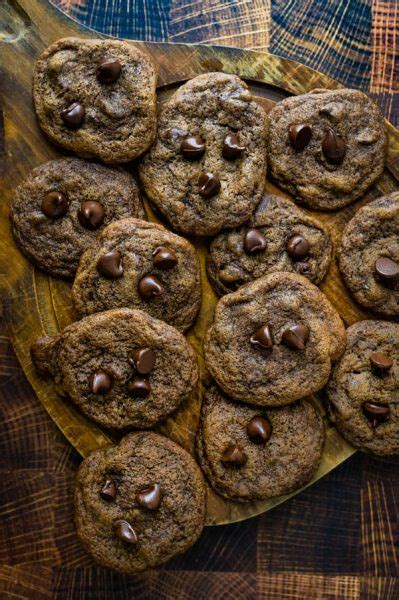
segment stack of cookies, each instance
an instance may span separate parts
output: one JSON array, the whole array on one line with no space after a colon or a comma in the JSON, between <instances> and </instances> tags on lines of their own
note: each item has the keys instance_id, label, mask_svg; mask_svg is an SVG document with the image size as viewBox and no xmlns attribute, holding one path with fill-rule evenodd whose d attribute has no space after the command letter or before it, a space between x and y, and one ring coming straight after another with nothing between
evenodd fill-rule
<instances>
[{"instance_id":1,"label":"stack of cookies","mask_svg":"<svg viewBox=\"0 0 399 600\"><path fill-rule=\"evenodd\" d=\"M357 448L379 454L399 453L399 325L389 320L358 322L347 330L334 307L318 287L329 270L334 248L327 226L299 206L332 211L358 200L383 172L387 139L384 119L370 98L355 90L319 90L280 102L267 114L237 75L208 72L184 84L156 112L156 69L147 55L120 40L62 39L50 46L36 63L32 96L40 127L52 142L79 157L57 159L37 167L16 191L11 216L14 238L30 262L52 276L73 279L72 294L77 320L54 337L43 336L32 346L32 358L40 374L53 377L60 390L89 418L104 427L120 430L135 429L116 445L98 450L81 463L74 491L76 529L86 548L99 563L130 574L159 564L184 551L200 536L205 520L205 477L216 493L232 501L249 502L288 493L308 483L320 465L325 435L324 424L311 395L325 388L329 416L347 440ZM399 194L390 194L361 207L347 226L338 250L339 266L346 285L357 302L387 319L399 316ZM172 414L200 384L197 357L184 335L196 320L202 297L199 259L193 245L183 236L209 236L207 275L219 299L203 348L208 375L198 430L196 459L172 441L149 430ZM141 198L140 187L171 229L148 221ZM271 179L295 198L296 204L283 195L264 194L267 167ZM138 159L139 185L128 170L115 166Z\"/></svg>"}]
</instances>

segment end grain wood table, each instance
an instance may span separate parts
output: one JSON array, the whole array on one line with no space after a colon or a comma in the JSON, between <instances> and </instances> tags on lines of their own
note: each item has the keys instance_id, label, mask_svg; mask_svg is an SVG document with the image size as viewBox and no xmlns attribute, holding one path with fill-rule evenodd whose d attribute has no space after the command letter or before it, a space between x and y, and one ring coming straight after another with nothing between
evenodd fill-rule
<instances>
[{"instance_id":1,"label":"end grain wood table","mask_svg":"<svg viewBox=\"0 0 399 600\"><path fill-rule=\"evenodd\" d=\"M0 419L1 518L0 525L0 599L21 598L30 600L67 599L143 599L232 600L263 598L269 600L294 599L396 600L399 596L399 460L375 458L358 453L323 480L284 504L260 517L230 526L207 528L200 541L185 555L156 570L134 577L120 576L95 565L80 546L73 528L70 489L80 458L64 438L35 397L16 360L3 328L1 332ZM264 50L295 59L332 76L347 85L363 89L377 101L384 113L395 125L399 126L399 4L393 0L53 0L56 5L75 19L96 30L116 36L141 40L216 44Z\"/></svg>"}]
</instances>

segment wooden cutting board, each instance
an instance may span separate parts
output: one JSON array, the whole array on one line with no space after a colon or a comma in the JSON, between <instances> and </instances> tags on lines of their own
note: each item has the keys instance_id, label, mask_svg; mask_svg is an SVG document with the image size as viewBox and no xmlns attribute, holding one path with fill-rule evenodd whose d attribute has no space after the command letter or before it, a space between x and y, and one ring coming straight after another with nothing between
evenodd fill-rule
<instances>
[{"instance_id":1,"label":"wooden cutting board","mask_svg":"<svg viewBox=\"0 0 399 600\"><path fill-rule=\"evenodd\" d=\"M44 334L54 334L75 319L70 301L70 284L60 280L52 279L32 267L19 252L11 236L8 213L15 189L33 167L62 154L49 144L37 126L31 100L31 79L35 59L49 44L62 36L99 37L96 33L82 27L61 14L49 4L34 0L3 0L0 9L0 86L2 114L0 118L0 165L1 169L0 206L0 288L3 295L5 316L13 346L26 375L43 405L71 443L84 456L94 449L117 439L119 434L107 432L91 422L69 403L58 396L52 384L38 378L31 363L29 347L36 338ZM128 42L148 52L159 67L158 95L160 104L184 81L205 72L222 71L236 74L246 80L260 103L268 110L274 103L291 94L300 94L318 87L338 88L339 84L330 78L295 62L269 54L227 48L188 45ZM389 150L385 172L378 184L360 201L336 213L317 213L318 218L328 223L336 246L343 228L358 207L374 198L399 188L399 132L388 122ZM261 502L242 504L226 501L208 489L208 524L230 523L259 514L286 500L290 495ZM158 430L193 452L201 399L202 388L172 416ZM194 241L201 259L203 282L203 300L200 316L187 337L198 353L203 383L209 379L204 369L201 350L203 337L212 320L216 298L207 280L204 265L207 240ZM370 316L350 300L334 260L329 273L321 288L338 310L347 325ZM327 438L321 465L310 485L355 452L326 420ZM324 417L324 410L318 397L311 397L312 401ZM267 182L266 191L281 193L271 184ZM157 220L146 201L147 211L151 220Z\"/></svg>"}]
</instances>

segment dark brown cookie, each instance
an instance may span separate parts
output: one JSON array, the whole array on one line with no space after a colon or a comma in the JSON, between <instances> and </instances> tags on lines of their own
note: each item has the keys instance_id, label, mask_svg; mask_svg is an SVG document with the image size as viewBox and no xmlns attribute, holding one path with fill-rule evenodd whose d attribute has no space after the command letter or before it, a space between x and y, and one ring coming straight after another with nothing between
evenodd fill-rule
<instances>
[{"instance_id":1,"label":"dark brown cookie","mask_svg":"<svg viewBox=\"0 0 399 600\"><path fill-rule=\"evenodd\" d=\"M328 90L319 89L307 94L288 98L276 104L269 114L268 158L271 175L280 185L309 207L326 210L338 209L356 200L379 178L383 171L387 141L387 133L383 117L379 109L373 101L360 91L350 89Z\"/></svg>"},{"instance_id":2,"label":"dark brown cookie","mask_svg":"<svg viewBox=\"0 0 399 600\"><path fill-rule=\"evenodd\" d=\"M138 308L173 325L180 330L185 330L191 325L197 314L200 305L201 297L199 262L194 248L187 240L170 232L160 225L133 219L124 219L106 228L87 252L82 256L72 291L75 308L81 316L113 308L124 307Z\"/></svg>"},{"instance_id":3,"label":"dark brown cookie","mask_svg":"<svg viewBox=\"0 0 399 600\"><path fill-rule=\"evenodd\" d=\"M329 415L331 419L345 438L358 449L380 455L399 454L399 325L383 321L360 321L347 329L347 348L339 363L335 367L327 387Z\"/></svg>"},{"instance_id":4,"label":"dark brown cookie","mask_svg":"<svg viewBox=\"0 0 399 600\"><path fill-rule=\"evenodd\" d=\"M369 203L358 210L355 215L347 225L343 234L339 251L339 267L347 286L354 297L360 304L380 314L399 316L399 193L396 192Z\"/></svg>"},{"instance_id":5,"label":"dark brown cookie","mask_svg":"<svg viewBox=\"0 0 399 600\"><path fill-rule=\"evenodd\" d=\"M226 227L235 227L246 221L260 199L265 181L266 169L266 115L262 107L255 102L245 83L236 76L222 73L210 73L201 75L181 86L163 107L160 115L156 142L144 159L140 168L140 177L149 197L177 231L194 235L212 235Z\"/></svg>"},{"instance_id":6,"label":"dark brown cookie","mask_svg":"<svg viewBox=\"0 0 399 600\"><path fill-rule=\"evenodd\" d=\"M236 403L224 397L217 387L212 387L205 395L202 407L200 430L197 439L197 448L200 464L213 488L221 495L236 501L252 501L265 499L294 491L307 483L316 471L320 462L324 440L324 427L322 419L309 402L300 401L286 407L265 409L260 407L254 408L241 403Z\"/></svg>"},{"instance_id":7,"label":"dark brown cookie","mask_svg":"<svg viewBox=\"0 0 399 600\"><path fill-rule=\"evenodd\" d=\"M194 390L198 381L198 369L195 353L182 334L172 327L138 310L118 309L92 315L68 326L58 336L40 338L32 348L32 357L37 368L43 374L50 373L63 391L90 418L104 426L121 429L130 426L140 428L151 427L171 414Z\"/></svg>"},{"instance_id":8,"label":"dark brown cookie","mask_svg":"<svg viewBox=\"0 0 399 600\"><path fill-rule=\"evenodd\" d=\"M33 99L40 126L52 142L85 157L95 157L107 163L122 163L132 160L144 152L152 143L156 130L156 69L148 56L125 41L108 39L65 38L57 41L47 48L37 61L33 79Z\"/></svg>"},{"instance_id":9,"label":"dark brown cookie","mask_svg":"<svg viewBox=\"0 0 399 600\"><path fill-rule=\"evenodd\" d=\"M74 494L75 522L78 535L88 552L102 565L123 573L136 573L163 563L187 550L199 537L204 526L205 514L205 485L199 468L189 453L170 440L154 433L139 432L126 435L119 444L97 450L83 461L76 476Z\"/></svg>"},{"instance_id":10,"label":"dark brown cookie","mask_svg":"<svg viewBox=\"0 0 399 600\"><path fill-rule=\"evenodd\" d=\"M54 276L72 277L76 271L81 254L88 248L104 227L119 219L130 216L142 219L146 218L136 183L130 175L121 169L112 168L74 158L52 160L35 168L17 190L10 212L14 236L21 250L36 266Z\"/></svg>"},{"instance_id":11,"label":"dark brown cookie","mask_svg":"<svg viewBox=\"0 0 399 600\"><path fill-rule=\"evenodd\" d=\"M305 276L315 284L319 284L325 276L331 260L332 244L327 228L321 223L298 208L290 200L274 195L265 195L257 207L248 224L234 230L221 232L211 243L207 263L208 275L216 292L220 295L233 291L242 285L269 273L279 271L296 272Z\"/></svg>"},{"instance_id":12,"label":"dark brown cookie","mask_svg":"<svg viewBox=\"0 0 399 600\"><path fill-rule=\"evenodd\" d=\"M345 346L345 330L339 315L321 291L304 277L291 273L273 273L262 277L221 298L216 306L214 321L206 336L204 344L205 358L208 369L224 392L232 398L253 404L268 406L278 406L287 404L321 389L328 380L332 359L336 359L343 353Z\"/></svg>"}]
</instances>

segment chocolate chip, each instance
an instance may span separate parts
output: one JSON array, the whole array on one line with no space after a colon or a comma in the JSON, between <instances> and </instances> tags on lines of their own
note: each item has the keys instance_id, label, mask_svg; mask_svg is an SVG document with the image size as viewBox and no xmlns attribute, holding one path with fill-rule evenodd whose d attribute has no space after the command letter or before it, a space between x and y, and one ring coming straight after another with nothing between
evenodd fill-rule
<instances>
[{"instance_id":1,"label":"chocolate chip","mask_svg":"<svg viewBox=\"0 0 399 600\"><path fill-rule=\"evenodd\" d=\"M285 330L282 335L282 343L292 349L297 350L303 350L307 341L309 337L310 331L308 326L301 324L297 325L294 325Z\"/></svg>"},{"instance_id":2,"label":"chocolate chip","mask_svg":"<svg viewBox=\"0 0 399 600\"><path fill-rule=\"evenodd\" d=\"M221 460L226 466L243 466L247 461L247 457L240 446L236 444L232 444L223 452Z\"/></svg>"},{"instance_id":3,"label":"chocolate chip","mask_svg":"<svg viewBox=\"0 0 399 600\"><path fill-rule=\"evenodd\" d=\"M93 394L100 395L105 395L111 389L112 385L112 380L108 373L101 370L98 370L91 375L90 380L90 387Z\"/></svg>"},{"instance_id":4,"label":"chocolate chip","mask_svg":"<svg viewBox=\"0 0 399 600\"><path fill-rule=\"evenodd\" d=\"M253 443L258 444L263 444L267 442L271 436L272 429L270 422L266 418L259 416L254 416L250 421L247 426L247 433Z\"/></svg>"},{"instance_id":5,"label":"chocolate chip","mask_svg":"<svg viewBox=\"0 0 399 600\"><path fill-rule=\"evenodd\" d=\"M154 351L150 348L140 348L132 350L128 358L128 362L137 370L137 372L144 375L149 373L153 368L155 364L155 355Z\"/></svg>"},{"instance_id":6,"label":"chocolate chip","mask_svg":"<svg viewBox=\"0 0 399 600\"><path fill-rule=\"evenodd\" d=\"M305 238L300 235L292 235L288 240L286 244L286 249L288 254L291 258L295 260L299 260L305 258L308 254L310 247L309 243Z\"/></svg>"},{"instance_id":7,"label":"chocolate chip","mask_svg":"<svg viewBox=\"0 0 399 600\"><path fill-rule=\"evenodd\" d=\"M336 134L333 129L329 128L328 129L322 141L322 150L324 155L328 162L335 164L340 164L343 160L345 156L346 152L346 145L343 139Z\"/></svg>"},{"instance_id":8,"label":"chocolate chip","mask_svg":"<svg viewBox=\"0 0 399 600\"><path fill-rule=\"evenodd\" d=\"M387 282L393 282L399 278L399 264L391 259L387 257L379 257L375 262L375 271L378 276L382 281Z\"/></svg>"},{"instance_id":9,"label":"chocolate chip","mask_svg":"<svg viewBox=\"0 0 399 600\"><path fill-rule=\"evenodd\" d=\"M149 382L147 379L143 378L136 377L136 378L130 380L127 385L128 392L134 397L141 398L145 398L149 395L151 391L151 387Z\"/></svg>"},{"instance_id":10,"label":"chocolate chip","mask_svg":"<svg viewBox=\"0 0 399 600\"><path fill-rule=\"evenodd\" d=\"M172 268L176 266L178 262L175 254L172 250L162 246L159 246L154 250L152 255L153 257L153 263L159 268L163 270L167 270Z\"/></svg>"},{"instance_id":11,"label":"chocolate chip","mask_svg":"<svg viewBox=\"0 0 399 600\"><path fill-rule=\"evenodd\" d=\"M139 282L138 286L138 290L140 295L143 299L148 299L153 297L162 295L164 293L164 289L161 283L157 277L153 275L148 274L143 277Z\"/></svg>"},{"instance_id":12,"label":"chocolate chip","mask_svg":"<svg viewBox=\"0 0 399 600\"><path fill-rule=\"evenodd\" d=\"M312 130L310 126L305 124L300 124L296 125L291 125L289 129L289 134L290 142L292 146L295 150L300 151L304 149L309 143L312 135Z\"/></svg>"},{"instance_id":13,"label":"chocolate chip","mask_svg":"<svg viewBox=\"0 0 399 600\"><path fill-rule=\"evenodd\" d=\"M375 352L370 355L369 359L372 366L377 372L385 372L390 370L393 364L393 360L387 355L383 353L379 352Z\"/></svg>"},{"instance_id":14,"label":"chocolate chip","mask_svg":"<svg viewBox=\"0 0 399 600\"><path fill-rule=\"evenodd\" d=\"M67 213L69 206L69 202L67 196L63 192L55 191L51 191L46 193L42 200L41 205L41 210L48 218L53 219L57 219L63 216Z\"/></svg>"},{"instance_id":15,"label":"chocolate chip","mask_svg":"<svg viewBox=\"0 0 399 600\"><path fill-rule=\"evenodd\" d=\"M137 536L133 528L129 522L125 520L118 520L114 522L113 527L114 534L121 540L130 544L136 544L138 540Z\"/></svg>"},{"instance_id":16,"label":"chocolate chip","mask_svg":"<svg viewBox=\"0 0 399 600\"><path fill-rule=\"evenodd\" d=\"M250 228L246 233L244 239L244 251L248 254L254 254L263 251L266 247L266 240L260 231L255 228Z\"/></svg>"},{"instance_id":17,"label":"chocolate chip","mask_svg":"<svg viewBox=\"0 0 399 600\"><path fill-rule=\"evenodd\" d=\"M80 104L75 102L66 108L61 112L61 117L64 122L68 128L72 129L76 129L80 128L84 121L85 115L85 108Z\"/></svg>"},{"instance_id":18,"label":"chocolate chip","mask_svg":"<svg viewBox=\"0 0 399 600\"><path fill-rule=\"evenodd\" d=\"M199 136L188 136L181 141L180 148L181 153L185 158L192 159L198 159L204 154L205 150L205 144Z\"/></svg>"},{"instance_id":19,"label":"chocolate chip","mask_svg":"<svg viewBox=\"0 0 399 600\"><path fill-rule=\"evenodd\" d=\"M105 212L103 206L99 202L95 201L85 201L82 202L78 211L78 218L81 225L87 229L91 230L95 230L103 223L105 216Z\"/></svg>"},{"instance_id":20,"label":"chocolate chip","mask_svg":"<svg viewBox=\"0 0 399 600\"><path fill-rule=\"evenodd\" d=\"M120 61L118 59L111 57L104 57L99 63L97 69L97 78L100 83L107 84L113 83L118 80L122 69Z\"/></svg>"},{"instance_id":21,"label":"chocolate chip","mask_svg":"<svg viewBox=\"0 0 399 600\"><path fill-rule=\"evenodd\" d=\"M370 422L373 427L377 427L381 423L389 419L390 411L389 406L381 404L377 404L370 402L363 402L363 411L366 417Z\"/></svg>"},{"instance_id":22,"label":"chocolate chip","mask_svg":"<svg viewBox=\"0 0 399 600\"><path fill-rule=\"evenodd\" d=\"M259 346L266 349L271 349L273 345L273 341L271 331L269 326L266 324L259 328L255 334L251 336L250 341L254 346Z\"/></svg>"},{"instance_id":23,"label":"chocolate chip","mask_svg":"<svg viewBox=\"0 0 399 600\"><path fill-rule=\"evenodd\" d=\"M161 500L162 493L161 492L161 486L156 483L148 486L136 494L135 499L139 505L150 510L158 510Z\"/></svg>"},{"instance_id":24,"label":"chocolate chip","mask_svg":"<svg viewBox=\"0 0 399 600\"><path fill-rule=\"evenodd\" d=\"M121 253L117 250L113 250L104 254L98 259L96 267L98 272L105 277L110 279L114 279L119 278L123 276L123 269L122 258Z\"/></svg>"},{"instance_id":25,"label":"chocolate chip","mask_svg":"<svg viewBox=\"0 0 399 600\"><path fill-rule=\"evenodd\" d=\"M309 263L305 262L296 262L295 265L296 270L301 274L304 275L308 275L311 273L311 269Z\"/></svg>"},{"instance_id":26,"label":"chocolate chip","mask_svg":"<svg viewBox=\"0 0 399 600\"><path fill-rule=\"evenodd\" d=\"M240 146L237 135L233 133L227 135L224 140L222 151L223 157L228 160L232 160L242 155L245 149L245 146Z\"/></svg>"},{"instance_id":27,"label":"chocolate chip","mask_svg":"<svg viewBox=\"0 0 399 600\"><path fill-rule=\"evenodd\" d=\"M217 194L221 190L221 185L219 177L215 174L208 172L204 172L200 174L198 181L200 195L206 198L210 198Z\"/></svg>"},{"instance_id":28,"label":"chocolate chip","mask_svg":"<svg viewBox=\"0 0 399 600\"><path fill-rule=\"evenodd\" d=\"M107 479L105 482L103 487L100 493L101 498L106 501L111 502L115 500L116 496L116 487L115 482L111 479Z\"/></svg>"}]
</instances>

